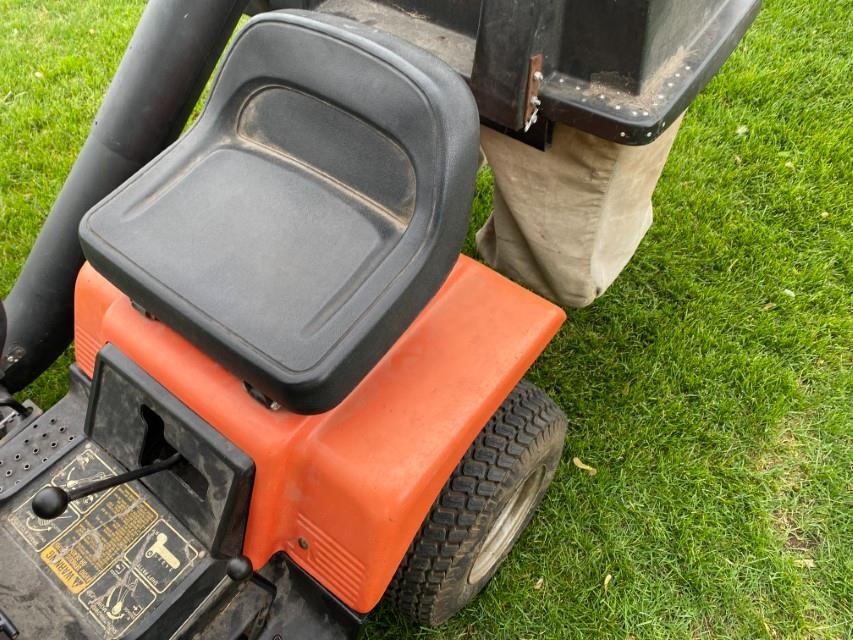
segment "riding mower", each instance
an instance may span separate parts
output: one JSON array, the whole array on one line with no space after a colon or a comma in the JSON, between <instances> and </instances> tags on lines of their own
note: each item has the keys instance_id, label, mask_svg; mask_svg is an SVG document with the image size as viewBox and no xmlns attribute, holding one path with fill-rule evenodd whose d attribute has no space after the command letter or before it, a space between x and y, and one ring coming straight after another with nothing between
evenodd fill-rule
<instances>
[{"instance_id":1,"label":"riding mower","mask_svg":"<svg viewBox=\"0 0 853 640\"><path fill-rule=\"evenodd\" d=\"M460 254L472 203L481 123L545 148L551 122L572 116L576 125L629 144L644 144L661 133L732 49L749 18L755 0L734 0L713 19L730 19L737 29L708 28L723 39L706 45L707 59L649 119L627 122L625 112L593 112L559 93L557 55L535 53L543 40L559 35L550 3L461 3L420 3L438 12L435 24L372 2L252 2L256 15L232 38L247 0L150 0L89 135L15 286L0 309L0 639L193 638L280 640L354 638L381 600L425 625L440 625L483 590L524 530L553 477L563 446L567 419L551 399L523 377L566 319L563 310ZM47 411L14 397L59 358L73 338L75 349L68 394ZM217 63L219 68L202 112L187 131L183 130ZM459 19L478 33L469 44L448 25Z\"/></svg>"},{"instance_id":2,"label":"riding mower","mask_svg":"<svg viewBox=\"0 0 853 640\"><path fill-rule=\"evenodd\" d=\"M522 376L565 320L563 311L459 253L465 235L478 163L479 118L474 100L465 82L438 58L386 34L341 18L294 11L259 15L239 32L225 56L202 114L188 132L137 171L111 134L117 101L130 100L135 88L114 84L61 200L89 197L119 172L132 174L88 211L71 239L51 235L52 216L23 276L53 268L43 242L82 246L86 262L74 277L74 357L69 394L45 413L4 393L0 458L0 629L10 638L352 638L382 597L425 624L439 624L472 599L490 579L532 516L560 460L566 424L557 406ZM62 337L23 338L34 327L19 325L22 281L7 301L3 325L6 390L18 390L34 366L30 351ZM118 77L144 73L135 54L182 3L150 2ZM26 297L33 324L39 303L55 308L66 283L39 279L42 297ZM69 192L82 173L100 184ZM152 125L142 103L134 110L140 127Z\"/></svg>"}]
</instances>

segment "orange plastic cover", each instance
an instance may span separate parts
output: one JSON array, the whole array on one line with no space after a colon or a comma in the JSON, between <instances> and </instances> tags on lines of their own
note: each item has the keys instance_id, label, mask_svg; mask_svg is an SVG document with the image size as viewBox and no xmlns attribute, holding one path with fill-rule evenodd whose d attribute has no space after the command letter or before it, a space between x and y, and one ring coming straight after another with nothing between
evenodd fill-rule
<instances>
[{"instance_id":1,"label":"orange plastic cover","mask_svg":"<svg viewBox=\"0 0 853 640\"><path fill-rule=\"evenodd\" d=\"M76 351L78 364L91 377L98 349L109 342L115 345L190 408L248 454L256 463L256 476L243 552L259 567L280 549L354 610L366 613L378 603L415 534L449 475L485 423L557 331L566 317L562 310L468 258L461 257L443 288L395 345L342 404L323 415L305 416L283 411L271 412L249 397L235 377L163 324L146 318L131 306L130 300L87 265L81 270L76 293Z\"/></svg>"}]
</instances>

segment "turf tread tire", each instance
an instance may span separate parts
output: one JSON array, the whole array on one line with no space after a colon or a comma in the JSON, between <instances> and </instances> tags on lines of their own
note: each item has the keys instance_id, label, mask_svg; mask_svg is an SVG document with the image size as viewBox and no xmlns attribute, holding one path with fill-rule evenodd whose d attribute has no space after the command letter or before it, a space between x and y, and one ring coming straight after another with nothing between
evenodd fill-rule
<instances>
[{"instance_id":1,"label":"turf tread tire","mask_svg":"<svg viewBox=\"0 0 853 640\"><path fill-rule=\"evenodd\" d=\"M441 624L474 599L495 573L505 557L501 557L484 577L471 585L468 579L477 556L502 507L507 505L515 489L536 469L545 466L545 481L516 537L520 537L537 507L559 463L567 426L563 412L544 392L528 381L522 379L488 422L457 466L431 509L398 569L385 597L386 602L421 625L434 627Z\"/></svg>"}]
</instances>

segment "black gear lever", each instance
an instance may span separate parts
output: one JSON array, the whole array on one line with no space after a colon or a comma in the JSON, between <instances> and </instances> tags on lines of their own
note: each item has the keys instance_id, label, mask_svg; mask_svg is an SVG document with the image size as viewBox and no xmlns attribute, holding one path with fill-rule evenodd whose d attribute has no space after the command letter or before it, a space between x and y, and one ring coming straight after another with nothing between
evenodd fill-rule
<instances>
[{"instance_id":1,"label":"black gear lever","mask_svg":"<svg viewBox=\"0 0 853 640\"><path fill-rule=\"evenodd\" d=\"M47 520L55 519L64 513L71 502L134 480L172 468L184 459L179 452L170 457L147 466L108 478L77 487L68 491L54 486L45 487L34 496L31 506L35 515L42 519Z\"/></svg>"},{"instance_id":2,"label":"black gear lever","mask_svg":"<svg viewBox=\"0 0 853 640\"><path fill-rule=\"evenodd\" d=\"M0 407L7 407L11 409L20 416L25 418L32 414L32 409L19 402L0 384Z\"/></svg>"}]
</instances>

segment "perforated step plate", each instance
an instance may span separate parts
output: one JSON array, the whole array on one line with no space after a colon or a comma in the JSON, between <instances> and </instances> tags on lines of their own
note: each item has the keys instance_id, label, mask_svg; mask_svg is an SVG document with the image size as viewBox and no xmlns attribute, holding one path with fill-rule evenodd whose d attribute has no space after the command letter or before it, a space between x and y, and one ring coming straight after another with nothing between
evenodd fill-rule
<instances>
[{"instance_id":1,"label":"perforated step plate","mask_svg":"<svg viewBox=\"0 0 853 640\"><path fill-rule=\"evenodd\" d=\"M58 459L78 444L83 435L83 421L85 414L84 399L69 395L48 412L26 422L0 442L0 503L10 499L32 480L43 473Z\"/></svg>"}]
</instances>

